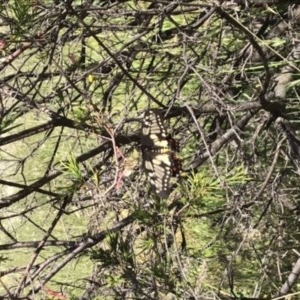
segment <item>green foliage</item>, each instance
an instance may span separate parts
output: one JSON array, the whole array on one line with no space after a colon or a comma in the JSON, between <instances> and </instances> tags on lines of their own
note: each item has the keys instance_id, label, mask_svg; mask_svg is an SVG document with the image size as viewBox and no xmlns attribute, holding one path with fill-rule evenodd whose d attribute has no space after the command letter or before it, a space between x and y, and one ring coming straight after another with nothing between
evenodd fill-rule
<instances>
[{"instance_id":1,"label":"green foliage","mask_svg":"<svg viewBox=\"0 0 300 300\"><path fill-rule=\"evenodd\" d=\"M193 206L196 205L208 209L212 209L213 207L217 207L225 203L226 203L226 194L246 182L250 179L244 166L240 165L241 166L235 166L232 170L224 172L219 167L217 172L220 172L220 175L216 177L212 172L213 170L203 167L201 171L188 177L188 179L183 191L188 197L185 201L189 203Z\"/></svg>"},{"instance_id":2,"label":"green foliage","mask_svg":"<svg viewBox=\"0 0 300 300\"><path fill-rule=\"evenodd\" d=\"M1 119L0 128L0 134L4 134L9 132L13 130L18 128L21 124L14 125L10 127L10 125L14 124L19 116L19 114L18 113L14 114L12 113L7 116Z\"/></svg>"},{"instance_id":3,"label":"green foliage","mask_svg":"<svg viewBox=\"0 0 300 300\"><path fill-rule=\"evenodd\" d=\"M9 253L1 256L1 271L11 273L4 278L0 296L26 298L27 291L35 292L45 278L49 278L47 285L58 285L68 298L78 298L87 285L93 285L94 299L165 299L169 296L179 299L200 299L275 296L297 257L296 251L299 238L299 179L297 151L298 139L292 129L284 135L277 117L292 118L297 130L299 103L297 87L299 83L294 73L297 68L295 41L299 40L298 20L293 18L293 7L271 5L256 7L255 0L244 8L233 1L227 6L203 1L199 4L176 1L147 2L143 1L108 1L89 6L83 1L15 1L0 2L0 17L6 44L1 53L1 86L9 90L0 96L0 141L4 138L9 142L1 146L0 174L1 180L1 247ZM176 192L168 200L152 199L147 192L147 183L138 158L134 156L135 168L124 163L128 149L135 148L140 155L141 112L147 107L164 107L170 134L180 141L184 169L188 170L204 151L210 151L210 157L187 178L183 178ZM278 75L287 74L283 88L289 91L283 99L289 111L272 113L269 109L277 100L273 93L278 87ZM82 247L87 241L94 240L112 228L115 233L110 232L93 247ZM253 39L265 54L265 62L254 46ZM60 270L56 269L65 258L72 258ZM63 198L70 200L66 207L60 207ZM270 77L266 77L265 63L269 65ZM272 102L263 107L263 99ZM55 218L61 218L53 229ZM219 143L221 149L213 149Z\"/></svg>"},{"instance_id":4,"label":"green foliage","mask_svg":"<svg viewBox=\"0 0 300 300\"><path fill-rule=\"evenodd\" d=\"M132 254L130 251L131 247L130 244L130 240L124 238L118 233L109 233L106 239L107 247L105 250L101 248L97 250L91 251L90 255L91 259L95 260L101 263L101 265L104 269L105 267L122 266L127 266L132 264Z\"/></svg>"},{"instance_id":5,"label":"green foliage","mask_svg":"<svg viewBox=\"0 0 300 300\"><path fill-rule=\"evenodd\" d=\"M31 26L33 19L32 11L33 7L33 0L16 0L9 6L12 11L14 15L16 23L16 28L15 26L16 31L14 33L17 37L21 37L24 33L28 33L28 30Z\"/></svg>"},{"instance_id":6,"label":"green foliage","mask_svg":"<svg viewBox=\"0 0 300 300\"><path fill-rule=\"evenodd\" d=\"M72 113L73 118L80 123L84 123L85 122L91 117L90 113L86 107L74 107Z\"/></svg>"},{"instance_id":7,"label":"green foliage","mask_svg":"<svg viewBox=\"0 0 300 300\"><path fill-rule=\"evenodd\" d=\"M72 154L70 154L66 159L66 160L61 162L61 165L65 171L72 181L80 183L82 181L83 177L82 170L81 172L80 166L76 160L75 156Z\"/></svg>"}]
</instances>

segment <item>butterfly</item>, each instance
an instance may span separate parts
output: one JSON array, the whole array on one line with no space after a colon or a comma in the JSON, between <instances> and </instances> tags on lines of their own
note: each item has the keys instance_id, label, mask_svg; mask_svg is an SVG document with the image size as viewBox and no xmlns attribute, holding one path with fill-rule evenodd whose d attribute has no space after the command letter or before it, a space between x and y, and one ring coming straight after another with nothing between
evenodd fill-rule
<instances>
[{"instance_id":1,"label":"butterfly","mask_svg":"<svg viewBox=\"0 0 300 300\"><path fill-rule=\"evenodd\" d=\"M173 187L171 182L171 178L176 176L180 173L181 167L180 159L176 156L179 149L178 145L174 139L168 134L164 125L162 113L159 109L147 109L145 113L142 126L141 145L142 149L143 165L148 179L149 179L151 187L160 198L167 198L171 192Z\"/></svg>"}]
</instances>

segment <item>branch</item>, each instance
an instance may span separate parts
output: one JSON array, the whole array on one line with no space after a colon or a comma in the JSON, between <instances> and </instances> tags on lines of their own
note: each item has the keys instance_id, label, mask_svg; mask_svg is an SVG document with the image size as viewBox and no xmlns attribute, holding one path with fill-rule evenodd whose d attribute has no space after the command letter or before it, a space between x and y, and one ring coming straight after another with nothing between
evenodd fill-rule
<instances>
[{"instance_id":1,"label":"branch","mask_svg":"<svg viewBox=\"0 0 300 300\"><path fill-rule=\"evenodd\" d=\"M94 246L105 238L108 234L119 231L119 230L132 223L136 220L136 217L132 214L116 224L109 229L103 231L91 237L86 238L85 240L79 243L76 249L75 249L63 260L44 277L40 282L37 287L33 288L27 295L29 297L33 295L39 291L52 277L79 254L85 250ZM32 284L30 281L27 285Z\"/></svg>"},{"instance_id":2,"label":"branch","mask_svg":"<svg viewBox=\"0 0 300 300\"><path fill-rule=\"evenodd\" d=\"M255 110L251 110L246 113L241 119L237 121L235 125L231 128L224 134L218 139L210 145L209 149L208 149L199 157L192 162L191 166L191 170L195 170L206 161L209 157L214 155L226 144L236 135L236 132L238 132L244 129L244 128L250 120L250 119L260 110L256 109Z\"/></svg>"},{"instance_id":3,"label":"branch","mask_svg":"<svg viewBox=\"0 0 300 300\"><path fill-rule=\"evenodd\" d=\"M32 184L24 187L24 189L10 196L0 199L0 208L8 207L9 206L24 198L34 192L38 192L41 187L46 184L63 174L63 171L59 170L54 170L44 177L38 180ZM112 146L110 141L106 141L99 146L77 157L76 160L77 163L81 163L107 150L111 149ZM130 136L120 135L115 138L116 145L124 145L128 144L132 142L137 142L140 140L140 136L134 134Z\"/></svg>"},{"instance_id":4,"label":"branch","mask_svg":"<svg viewBox=\"0 0 300 300\"><path fill-rule=\"evenodd\" d=\"M292 271L288 277L288 278L281 288L279 292L279 294L280 296L288 294L291 290L292 288L295 284L299 277L300 273L300 258L298 258L298 259L292 270Z\"/></svg>"}]
</instances>

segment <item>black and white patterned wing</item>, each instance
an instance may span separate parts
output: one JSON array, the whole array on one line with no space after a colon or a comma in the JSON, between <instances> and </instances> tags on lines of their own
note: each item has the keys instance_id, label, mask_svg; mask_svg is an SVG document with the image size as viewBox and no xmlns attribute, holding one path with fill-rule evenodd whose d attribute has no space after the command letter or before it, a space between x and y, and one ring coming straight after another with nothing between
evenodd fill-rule
<instances>
[{"instance_id":1,"label":"black and white patterned wing","mask_svg":"<svg viewBox=\"0 0 300 300\"><path fill-rule=\"evenodd\" d=\"M166 130L163 123L163 119L161 113L156 108L145 112L142 129L142 135L141 140L143 159L143 166L150 183L151 187L160 198L167 198L172 190L170 184L172 173L172 152L169 146Z\"/></svg>"},{"instance_id":2,"label":"black and white patterned wing","mask_svg":"<svg viewBox=\"0 0 300 300\"><path fill-rule=\"evenodd\" d=\"M163 123L163 119L161 114L159 110L157 109L150 109L145 112L142 129L142 133L141 144L143 148L154 149L164 148L168 148L169 144L168 143L166 130Z\"/></svg>"},{"instance_id":3,"label":"black and white patterned wing","mask_svg":"<svg viewBox=\"0 0 300 300\"><path fill-rule=\"evenodd\" d=\"M172 190L170 182L171 181L172 171L170 155L166 150L165 154L161 149L161 153L158 152L159 150L155 151L147 151L143 153L144 168L147 176L149 180L151 187L159 197L163 198L167 198Z\"/></svg>"}]
</instances>

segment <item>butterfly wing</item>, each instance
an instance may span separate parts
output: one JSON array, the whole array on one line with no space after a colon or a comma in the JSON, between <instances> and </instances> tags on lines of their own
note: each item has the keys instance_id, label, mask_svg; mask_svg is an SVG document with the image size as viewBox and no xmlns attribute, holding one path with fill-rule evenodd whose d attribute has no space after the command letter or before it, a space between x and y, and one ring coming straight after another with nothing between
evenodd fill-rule
<instances>
[{"instance_id":1,"label":"butterfly wing","mask_svg":"<svg viewBox=\"0 0 300 300\"><path fill-rule=\"evenodd\" d=\"M159 197L163 198L167 198L171 192L171 188L170 183L172 170L171 166L170 155L168 152L163 153L163 152L159 153L156 151L146 151L143 156L144 166L145 171L148 178L150 182L151 187Z\"/></svg>"},{"instance_id":2,"label":"butterfly wing","mask_svg":"<svg viewBox=\"0 0 300 300\"><path fill-rule=\"evenodd\" d=\"M141 141L142 147L151 149L168 148L168 144L166 130L163 123L163 119L161 113L156 109L151 109L153 110L148 110L145 112L142 129L142 136Z\"/></svg>"},{"instance_id":3,"label":"butterfly wing","mask_svg":"<svg viewBox=\"0 0 300 300\"><path fill-rule=\"evenodd\" d=\"M146 111L144 116L141 141L143 158L143 165L147 176L150 182L151 187L160 198L167 198L172 190L170 181L174 173L174 165L172 161L173 155L173 151L169 144L166 130L164 126L162 116L159 110L155 109L151 109Z\"/></svg>"}]
</instances>

